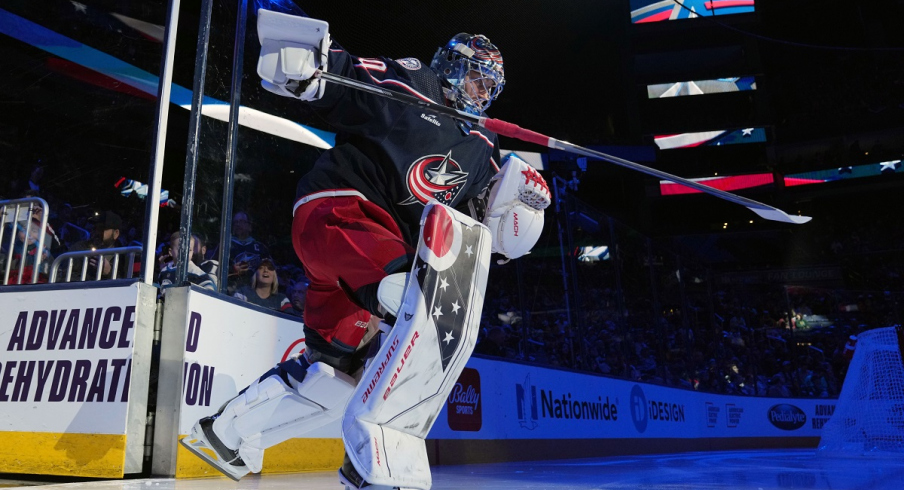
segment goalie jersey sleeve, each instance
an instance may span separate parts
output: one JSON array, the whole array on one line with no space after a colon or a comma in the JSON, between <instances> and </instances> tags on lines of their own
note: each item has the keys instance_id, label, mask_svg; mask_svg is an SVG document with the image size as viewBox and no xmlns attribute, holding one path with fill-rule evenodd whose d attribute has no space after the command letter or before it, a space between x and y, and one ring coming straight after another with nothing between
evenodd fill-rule
<instances>
[{"instance_id":1,"label":"goalie jersey sleeve","mask_svg":"<svg viewBox=\"0 0 904 490\"><path fill-rule=\"evenodd\" d=\"M493 132L443 116L433 115L420 108L330 83L326 88L323 98L309 104L337 130L336 146L322 154L313 168L298 184L295 207L318 197L338 195L356 195L373 202L388 212L399 225L406 241L413 245L416 241L419 220L426 203L432 200L458 208L480 192L499 169L498 138ZM442 79L432 68L416 59L361 58L350 55L334 43L329 56L329 72L440 104L444 103Z\"/></svg>"}]
</instances>

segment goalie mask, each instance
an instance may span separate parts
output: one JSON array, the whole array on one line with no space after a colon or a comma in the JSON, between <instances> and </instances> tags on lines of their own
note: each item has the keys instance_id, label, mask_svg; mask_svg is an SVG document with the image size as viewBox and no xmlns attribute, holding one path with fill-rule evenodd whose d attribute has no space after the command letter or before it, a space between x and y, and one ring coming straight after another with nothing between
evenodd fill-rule
<instances>
[{"instance_id":1,"label":"goalie mask","mask_svg":"<svg viewBox=\"0 0 904 490\"><path fill-rule=\"evenodd\" d=\"M453 87L450 97L461 110L480 116L500 94L505 83L502 54L485 36L459 33L450 40L445 46L438 49L430 66L439 71Z\"/></svg>"}]
</instances>

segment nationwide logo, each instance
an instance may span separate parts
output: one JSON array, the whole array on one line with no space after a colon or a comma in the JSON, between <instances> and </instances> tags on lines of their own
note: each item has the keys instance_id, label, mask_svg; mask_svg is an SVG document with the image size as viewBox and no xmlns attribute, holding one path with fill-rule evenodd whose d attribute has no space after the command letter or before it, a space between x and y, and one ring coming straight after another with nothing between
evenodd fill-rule
<instances>
[{"instance_id":1,"label":"nationwide logo","mask_svg":"<svg viewBox=\"0 0 904 490\"><path fill-rule=\"evenodd\" d=\"M530 375L528 373L523 384L516 384L516 394L518 418L520 426L529 430L535 429L538 425L538 413L536 387L531 384Z\"/></svg>"},{"instance_id":2,"label":"nationwide logo","mask_svg":"<svg viewBox=\"0 0 904 490\"><path fill-rule=\"evenodd\" d=\"M807 418L806 414L799 408L793 405L787 404L779 404L770 408L768 412L768 417L771 424L780 429L789 431L798 429L805 425Z\"/></svg>"},{"instance_id":3,"label":"nationwide logo","mask_svg":"<svg viewBox=\"0 0 904 490\"><path fill-rule=\"evenodd\" d=\"M705 411L706 417L707 427L713 428L717 425L720 407L710 402L705 402Z\"/></svg>"},{"instance_id":4,"label":"nationwide logo","mask_svg":"<svg viewBox=\"0 0 904 490\"><path fill-rule=\"evenodd\" d=\"M451 205L462 190L469 176L468 172L463 171L461 166L451 156L451 151L445 155L428 155L420 158L413 162L409 168L406 179L406 184L411 196L398 204L400 205L425 204L431 200L435 200L446 205Z\"/></svg>"},{"instance_id":5,"label":"nationwide logo","mask_svg":"<svg viewBox=\"0 0 904 490\"><path fill-rule=\"evenodd\" d=\"M681 404L654 400L647 400L640 385L636 385L632 388L630 402L632 419L638 432L643 433L646 429L650 421L682 423L686 421L685 412L685 406Z\"/></svg>"},{"instance_id":6,"label":"nationwide logo","mask_svg":"<svg viewBox=\"0 0 904 490\"><path fill-rule=\"evenodd\" d=\"M589 398L580 398L568 392L562 393L557 393L552 390L539 389L539 406L537 402L537 389L531 384L529 374L523 384L516 384L516 396L519 421L522 427L532 430L537 427L539 418L566 420L613 421L618 420L617 398L613 404L608 396L598 395L594 399L592 394Z\"/></svg>"},{"instance_id":7,"label":"nationwide logo","mask_svg":"<svg viewBox=\"0 0 904 490\"><path fill-rule=\"evenodd\" d=\"M447 400L447 412L449 427L455 431L479 431L482 426L482 409L479 371L466 367L459 377Z\"/></svg>"}]
</instances>

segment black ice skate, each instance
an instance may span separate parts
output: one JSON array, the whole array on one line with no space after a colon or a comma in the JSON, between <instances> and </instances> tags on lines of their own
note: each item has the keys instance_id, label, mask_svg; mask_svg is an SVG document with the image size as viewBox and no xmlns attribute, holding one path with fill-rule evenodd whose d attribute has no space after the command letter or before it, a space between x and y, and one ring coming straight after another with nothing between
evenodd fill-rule
<instances>
[{"instance_id":1,"label":"black ice skate","mask_svg":"<svg viewBox=\"0 0 904 490\"><path fill-rule=\"evenodd\" d=\"M242 477L250 472L244 462L239 456L237 451L226 447L216 435L213 430L214 417L205 417L197 422L193 427L191 433L180 441L184 447L222 473L235 481L239 481Z\"/></svg>"},{"instance_id":2,"label":"black ice skate","mask_svg":"<svg viewBox=\"0 0 904 490\"><path fill-rule=\"evenodd\" d=\"M391 487L383 485L373 485L365 481L360 475L354 467L347 455L345 455L342 467L339 469L338 474L340 481L345 487L346 490L358 490L362 489L373 490L408 490L408 489L397 487Z\"/></svg>"}]
</instances>

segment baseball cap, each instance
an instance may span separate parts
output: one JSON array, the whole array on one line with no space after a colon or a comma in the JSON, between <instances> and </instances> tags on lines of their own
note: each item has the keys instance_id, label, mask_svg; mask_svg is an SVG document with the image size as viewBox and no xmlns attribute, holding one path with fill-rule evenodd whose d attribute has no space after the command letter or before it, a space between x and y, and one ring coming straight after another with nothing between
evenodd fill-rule
<instances>
[{"instance_id":1,"label":"baseball cap","mask_svg":"<svg viewBox=\"0 0 904 490\"><path fill-rule=\"evenodd\" d=\"M101 212L90 220L91 222L95 223L98 228L103 230L112 229L120 229L122 225L122 220L120 216L110 210Z\"/></svg>"},{"instance_id":2,"label":"baseball cap","mask_svg":"<svg viewBox=\"0 0 904 490\"><path fill-rule=\"evenodd\" d=\"M275 263L272 259L268 257L263 257L257 267L258 268L265 265L269 264L272 269L275 270L277 268Z\"/></svg>"}]
</instances>

